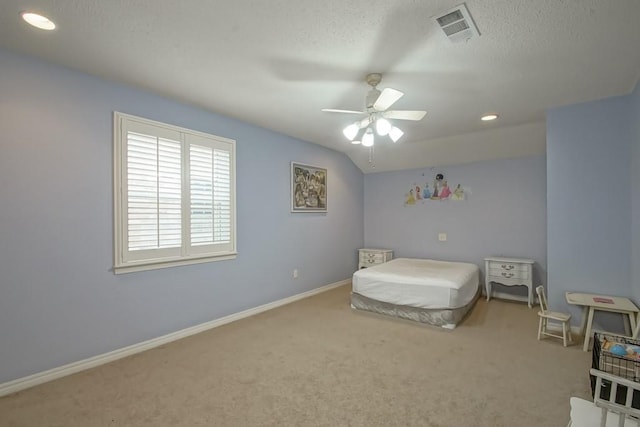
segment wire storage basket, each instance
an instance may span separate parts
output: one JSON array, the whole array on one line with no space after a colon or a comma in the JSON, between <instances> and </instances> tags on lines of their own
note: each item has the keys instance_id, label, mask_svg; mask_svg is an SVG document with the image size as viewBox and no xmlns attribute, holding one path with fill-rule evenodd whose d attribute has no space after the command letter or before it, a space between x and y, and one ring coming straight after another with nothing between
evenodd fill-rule
<instances>
[{"instance_id":1,"label":"wire storage basket","mask_svg":"<svg viewBox=\"0 0 640 427\"><path fill-rule=\"evenodd\" d=\"M592 368L594 368L636 382L640 382L640 341L633 339L616 335L596 332L594 334L592 356ZM609 381L603 381L603 385L601 393L601 398L608 399L611 393ZM616 396L616 401L621 400L617 403L624 404L623 398L626 394L626 387L619 386ZM634 391L633 395L632 406L635 408L640 408L640 392ZM592 395L594 394L596 381L595 377L590 375Z\"/></svg>"}]
</instances>

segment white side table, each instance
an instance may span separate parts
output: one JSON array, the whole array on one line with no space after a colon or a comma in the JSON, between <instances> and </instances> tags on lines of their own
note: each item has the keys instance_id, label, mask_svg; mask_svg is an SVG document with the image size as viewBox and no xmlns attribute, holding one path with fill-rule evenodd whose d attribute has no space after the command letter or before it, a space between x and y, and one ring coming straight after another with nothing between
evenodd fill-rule
<instances>
[{"instance_id":1,"label":"white side table","mask_svg":"<svg viewBox=\"0 0 640 427\"><path fill-rule=\"evenodd\" d=\"M636 340L638 333L636 321L636 315L640 310L629 298L623 297L573 292L565 292L566 300L568 304L578 305L583 306L583 312L580 329L580 334L584 334L583 350L587 352L592 333L592 324L595 310L619 313L623 315L623 319L628 315L628 323L624 321L625 333L628 337L630 335Z\"/></svg>"},{"instance_id":2,"label":"white side table","mask_svg":"<svg viewBox=\"0 0 640 427\"><path fill-rule=\"evenodd\" d=\"M532 277L534 260L528 259L507 258L499 257L487 257L485 260L485 282L487 301L489 301L491 296L491 283L493 282L508 286L526 286L528 289L528 305L530 309L534 300L533 295L533 281Z\"/></svg>"},{"instance_id":3,"label":"white side table","mask_svg":"<svg viewBox=\"0 0 640 427\"><path fill-rule=\"evenodd\" d=\"M390 261L393 257L393 251L386 249L364 248L359 249L359 261L358 268L360 269L370 267Z\"/></svg>"}]
</instances>

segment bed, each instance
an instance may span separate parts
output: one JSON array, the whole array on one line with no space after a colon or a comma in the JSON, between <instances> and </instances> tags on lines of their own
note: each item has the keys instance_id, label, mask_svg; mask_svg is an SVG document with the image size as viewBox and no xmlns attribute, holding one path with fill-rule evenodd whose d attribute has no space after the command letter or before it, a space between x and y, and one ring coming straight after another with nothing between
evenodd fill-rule
<instances>
[{"instance_id":1,"label":"bed","mask_svg":"<svg viewBox=\"0 0 640 427\"><path fill-rule=\"evenodd\" d=\"M424 259L397 258L388 262L355 272L352 281L351 308L387 315L451 329L455 328L473 306L480 295L481 289L479 285L479 267L475 264Z\"/></svg>"}]
</instances>

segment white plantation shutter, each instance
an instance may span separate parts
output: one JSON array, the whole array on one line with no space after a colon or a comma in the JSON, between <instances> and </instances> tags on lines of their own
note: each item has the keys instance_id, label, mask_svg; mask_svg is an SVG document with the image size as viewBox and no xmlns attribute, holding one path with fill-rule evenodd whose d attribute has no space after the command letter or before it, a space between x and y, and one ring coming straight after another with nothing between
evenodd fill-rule
<instances>
[{"instance_id":1,"label":"white plantation shutter","mask_svg":"<svg viewBox=\"0 0 640 427\"><path fill-rule=\"evenodd\" d=\"M213 157L211 148L194 145L190 145L190 165L191 209L190 213L191 217L191 244L195 246L213 243L213 230L214 226L213 209Z\"/></svg>"},{"instance_id":2,"label":"white plantation shutter","mask_svg":"<svg viewBox=\"0 0 640 427\"><path fill-rule=\"evenodd\" d=\"M214 203L213 210L214 220L213 241L217 243L229 243L231 240L231 217L232 213L231 206L232 201L231 196L232 189L231 184L231 159L230 152L226 150L213 150L213 156L214 172L213 176L215 192L214 193Z\"/></svg>"},{"instance_id":3,"label":"white plantation shutter","mask_svg":"<svg viewBox=\"0 0 640 427\"><path fill-rule=\"evenodd\" d=\"M134 132L127 132L127 205L128 247L129 251L138 250L181 247L181 143Z\"/></svg>"},{"instance_id":4,"label":"white plantation shutter","mask_svg":"<svg viewBox=\"0 0 640 427\"><path fill-rule=\"evenodd\" d=\"M122 114L115 113L114 152L115 180L115 273L231 258L235 256L235 141Z\"/></svg>"},{"instance_id":5,"label":"white plantation shutter","mask_svg":"<svg viewBox=\"0 0 640 427\"><path fill-rule=\"evenodd\" d=\"M228 243L231 239L231 178L230 155L229 151L210 148L191 144L190 149L191 221L191 245L195 246L207 244L222 243Z\"/></svg>"},{"instance_id":6,"label":"white plantation shutter","mask_svg":"<svg viewBox=\"0 0 640 427\"><path fill-rule=\"evenodd\" d=\"M185 138L189 148L189 168L188 175L190 190L189 217L189 227L190 249L192 253L232 250L235 246L234 240L235 236L234 225L235 219L234 206L233 163L233 151L226 142L204 138L200 135L189 135Z\"/></svg>"}]
</instances>

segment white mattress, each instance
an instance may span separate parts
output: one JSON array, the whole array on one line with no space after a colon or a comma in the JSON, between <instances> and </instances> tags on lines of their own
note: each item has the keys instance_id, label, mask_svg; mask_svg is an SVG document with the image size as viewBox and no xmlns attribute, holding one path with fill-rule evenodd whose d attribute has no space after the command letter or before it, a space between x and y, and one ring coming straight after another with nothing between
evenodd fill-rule
<instances>
[{"instance_id":1,"label":"white mattress","mask_svg":"<svg viewBox=\"0 0 640 427\"><path fill-rule=\"evenodd\" d=\"M475 296L479 283L479 269L477 265L469 263L438 261L427 259L418 259L398 258L388 262L355 272L352 281L352 291L372 299L399 305L424 308L457 308L468 304Z\"/></svg>"}]
</instances>

